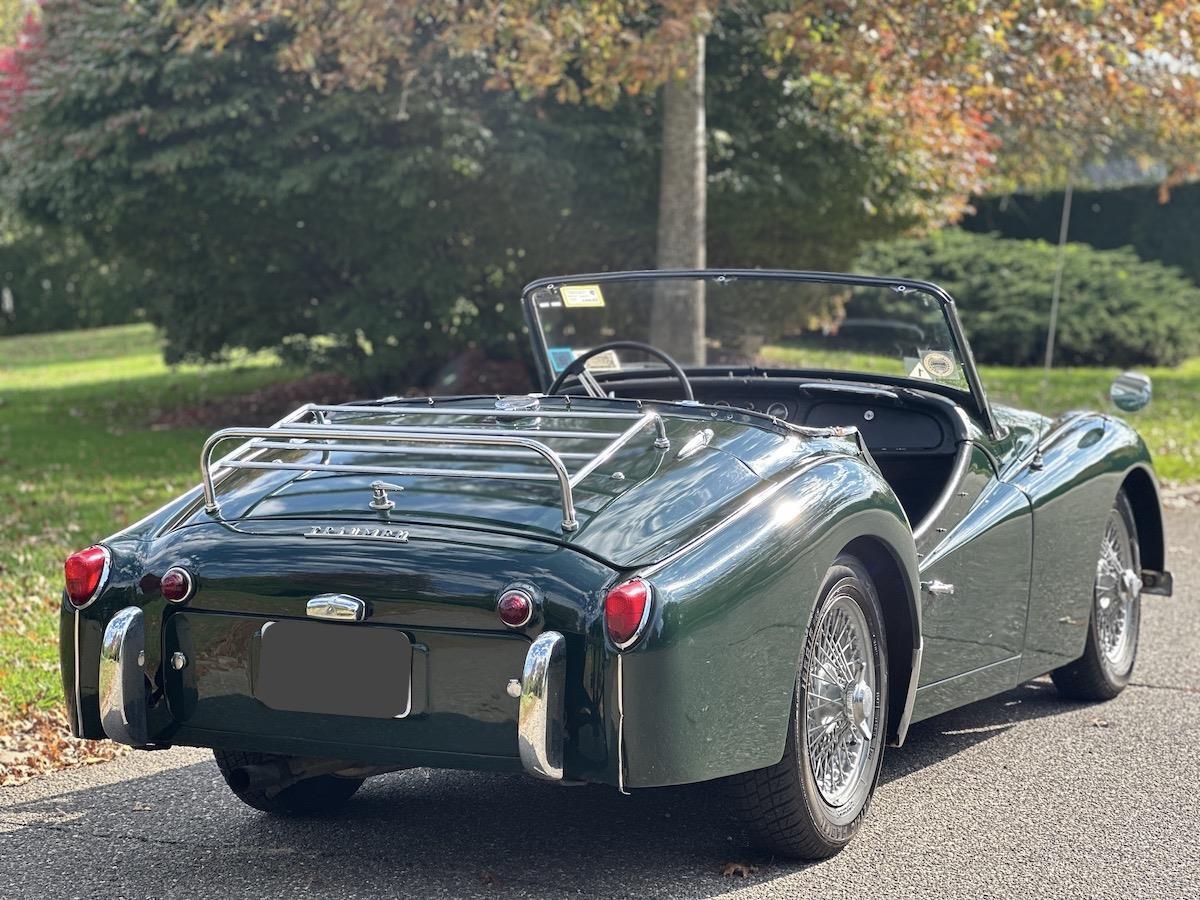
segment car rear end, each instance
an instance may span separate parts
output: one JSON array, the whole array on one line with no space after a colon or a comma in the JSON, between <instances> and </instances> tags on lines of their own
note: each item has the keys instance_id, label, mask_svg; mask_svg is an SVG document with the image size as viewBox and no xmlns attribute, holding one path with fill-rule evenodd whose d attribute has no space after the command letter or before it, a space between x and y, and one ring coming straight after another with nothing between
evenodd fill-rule
<instances>
[{"instance_id":1,"label":"car rear end","mask_svg":"<svg viewBox=\"0 0 1200 900\"><path fill-rule=\"evenodd\" d=\"M142 522L68 561L68 589L62 609L63 676L75 733L148 748L182 744L389 768L428 766L529 772L545 777L621 784L621 656L643 649L665 611L640 571L686 548L767 487L771 471L805 457L844 454L854 448L844 437L800 433L774 420L693 406L563 398L467 398L439 404L302 408L270 429L226 429L209 439L202 454L203 485ZM213 449L230 439L246 442L218 460Z\"/></svg>"},{"instance_id":2,"label":"car rear end","mask_svg":"<svg viewBox=\"0 0 1200 900\"><path fill-rule=\"evenodd\" d=\"M180 744L345 760L380 766L430 766L530 772L615 782L615 761L610 758L611 711L606 708L603 600L620 573L593 558L549 541L425 525L397 529L278 519L183 528L146 543L114 541L105 547L107 570L94 596L66 597L63 609L64 680L76 733L146 747Z\"/></svg>"}]
</instances>

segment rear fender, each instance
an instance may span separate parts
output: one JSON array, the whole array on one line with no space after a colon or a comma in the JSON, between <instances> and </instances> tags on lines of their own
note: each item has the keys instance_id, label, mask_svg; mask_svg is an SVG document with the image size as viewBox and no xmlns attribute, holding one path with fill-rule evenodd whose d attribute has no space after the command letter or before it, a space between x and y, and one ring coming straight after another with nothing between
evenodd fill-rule
<instances>
[{"instance_id":1,"label":"rear fender","mask_svg":"<svg viewBox=\"0 0 1200 900\"><path fill-rule=\"evenodd\" d=\"M862 459L835 456L804 468L739 510L716 531L641 574L653 583L657 609L646 638L620 660L622 696L614 711L621 719L624 784L634 788L702 781L764 767L782 758L799 662L820 585L830 565L845 548L874 548L902 574L899 592L894 582L879 589L888 617L907 626L898 641L888 644L894 661L892 690L900 693L895 708L902 711L920 638L915 549L909 524L893 492L879 474ZM892 717L894 739L902 715Z\"/></svg>"}]
</instances>

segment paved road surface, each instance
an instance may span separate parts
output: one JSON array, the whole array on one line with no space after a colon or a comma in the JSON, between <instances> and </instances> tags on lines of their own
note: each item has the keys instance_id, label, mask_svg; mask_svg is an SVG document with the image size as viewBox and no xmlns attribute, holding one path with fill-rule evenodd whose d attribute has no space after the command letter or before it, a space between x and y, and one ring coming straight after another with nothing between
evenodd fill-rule
<instances>
[{"instance_id":1,"label":"paved road surface","mask_svg":"<svg viewBox=\"0 0 1200 900\"><path fill-rule=\"evenodd\" d=\"M558 788L523 778L418 770L374 780L335 819L277 821L242 807L228 794L206 752L189 750L144 754L0 790L0 897L160 897L592 896L787 897L866 895L1200 897L1200 544L1200 512L1171 512L1170 555L1178 586L1175 599L1147 598L1136 683L1113 703L1093 707L1062 702L1044 681L915 726L906 747L889 753L869 821L851 847L833 860L806 867L753 854L726 815L718 792L701 789L652 791L625 798L606 788ZM718 874L729 860L757 867L745 880Z\"/></svg>"}]
</instances>

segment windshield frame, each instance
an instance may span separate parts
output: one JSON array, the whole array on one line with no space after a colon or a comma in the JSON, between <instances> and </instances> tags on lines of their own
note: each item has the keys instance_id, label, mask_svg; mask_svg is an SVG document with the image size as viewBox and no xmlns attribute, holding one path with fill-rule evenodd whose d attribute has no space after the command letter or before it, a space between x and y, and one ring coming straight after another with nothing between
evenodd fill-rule
<instances>
[{"instance_id":1,"label":"windshield frame","mask_svg":"<svg viewBox=\"0 0 1200 900\"><path fill-rule=\"evenodd\" d=\"M531 294L540 288L573 284L592 284L642 280L699 279L720 281L724 279L790 281L913 290L932 296L939 303L968 384L967 392L950 388L982 421L992 439L1002 438L1003 433L992 411L972 353L958 317L955 301L947 291L932 282L896 277L882 277L818 271L762 269L660 269L620 271L544 277L531 282L522 290L522 306L532 345L539 381L543 390L547 389L554 377L550 364L548 344ZM841 373L869 383L884 384L908 384L917 389L928 390L929 383L915 379L874 376L865 373ZM684 366L685 371L698 372L697 367ZM885 380L872 381L877 377Z\"/></svg>"}]
</instances>

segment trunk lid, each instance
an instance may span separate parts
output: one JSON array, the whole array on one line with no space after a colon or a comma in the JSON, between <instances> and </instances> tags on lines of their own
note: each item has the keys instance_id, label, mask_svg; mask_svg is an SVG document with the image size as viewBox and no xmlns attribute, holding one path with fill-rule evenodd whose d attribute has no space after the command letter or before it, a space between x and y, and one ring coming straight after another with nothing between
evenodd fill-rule
<instances>
[{"instance_id":1,"label":"trunk lid","mask_svg":"<svg viewBox=\"0 0 1200 900\"><path fill-rule=\"evenodd\" d=\"M504 400L442 402L435 408L324 407L314 411L329 427L459 436L479 434L536 441L559 457L573 482L571 493L578 527L564 531L564 494L547 460L521 447L373 441L369 439L327 441L306 437L250 441L234 464L255 467L226 469L215 477L220 520L241 525L272 520L304 522L337 533L344 528L411 532L421 526L504 534L570 546L620 569L655 562L713 526L769 479L814 454L857 453L856 443L832 431L805 431L730 409L594 400L517 413L497 407ZM198 504L177 521L177 526L210 524L214 517ZM374 483L382 481L390 509L379 509ZM660 421L639 420L649 412Z\"/></svg>"}]
</instances>

